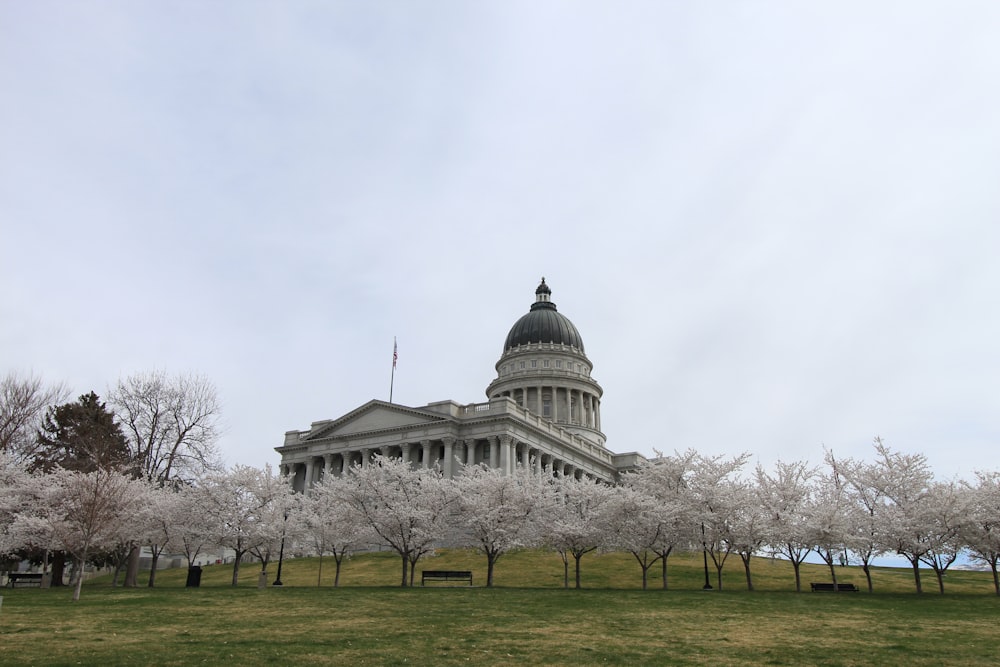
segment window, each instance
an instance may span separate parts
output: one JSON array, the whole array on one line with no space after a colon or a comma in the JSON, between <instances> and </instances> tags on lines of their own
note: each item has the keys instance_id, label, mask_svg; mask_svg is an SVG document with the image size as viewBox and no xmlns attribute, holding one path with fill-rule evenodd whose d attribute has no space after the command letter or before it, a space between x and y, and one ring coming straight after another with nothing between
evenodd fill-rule
<instances>
[{"instance_id":1,"label":"window","mask_svg":"<svg viewBox=\"0 0 1000 667\"><path fill-rule=\"evenodd\" d=\"M561 369L562 367L562 360L556 360L555 364L557 369L558 368Z\"/></svg>"},{"instance_id":2,"label":"window","mask_svg":"<svg viewBox=\"0 0 1000 667\"><path fill-rule=\"evenodd\" d=\"M543 361L543 367L545 368L549 368L550 363L547 359Z\"/></svg>"},{"instance_id":3,"label":"window","mask_svg":"<svg viewBox=\"0 0 1000 667\"><path fill-rule=\"evenodd\" d=\"M552 411L552 405L551 396L546 393L543 397L542 413L544 417L551 417Z\"/></svg>"},{"instance_id":4,"label":"window","mask_svg":"<svg viewBox=\"0 0 1000 667\"><path fill-rule=\"evenodd\" d=\"M531 360L531 366L532 368L536 368L537 366L537 360Z\"/></svg>"},{"instance_id":5,"label":"window","mask_svg":"<svg viewBox=\"0 0 1000 667\"><path fill-rule=\"evenodd\" d=\"M524 361L521 361L520 364L520 369L525 369L526 365Z\"/></svg>"}]
</instances>

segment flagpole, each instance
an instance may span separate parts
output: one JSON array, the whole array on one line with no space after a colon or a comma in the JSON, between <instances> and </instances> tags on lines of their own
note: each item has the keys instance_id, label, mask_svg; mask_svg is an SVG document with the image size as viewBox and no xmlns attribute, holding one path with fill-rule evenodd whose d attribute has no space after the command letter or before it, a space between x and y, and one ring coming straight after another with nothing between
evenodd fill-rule
<instances>
[{"instance_id":1,"label":"flagpole","mask_svg":"<svg viewBox=\"0 0 1000 667\"><path fill-rule=\"evenodd\" d=\"M394 374L396 367L397 357L398 359L396 337L394 337L394 346L392 364L392 369L390 387L389 403L392 403L394 380Z\"/></svg>"}]
</instances>

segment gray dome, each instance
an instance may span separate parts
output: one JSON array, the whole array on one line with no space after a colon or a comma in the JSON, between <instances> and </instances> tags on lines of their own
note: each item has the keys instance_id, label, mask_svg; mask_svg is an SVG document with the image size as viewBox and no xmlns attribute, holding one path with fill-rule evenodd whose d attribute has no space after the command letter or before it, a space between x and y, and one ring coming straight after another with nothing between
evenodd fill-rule
<instances>
[{"instance_id":1,"label":"gray dome","mask_svg":"<svg viewBox=\"0 0 1000 667\"><path fill-rule=\"evenodd\" d=\"M584 352L583 341L576 327L568 318L557 312L556 305L549 300L550 290L543 277L541 283L536 290L536 302L531 305L530 311L519 319L512 327L505 341L504 351L523 345L535 343L546 343L563 344L577 348L580 352Z\"/></svg>"}]
</instances>

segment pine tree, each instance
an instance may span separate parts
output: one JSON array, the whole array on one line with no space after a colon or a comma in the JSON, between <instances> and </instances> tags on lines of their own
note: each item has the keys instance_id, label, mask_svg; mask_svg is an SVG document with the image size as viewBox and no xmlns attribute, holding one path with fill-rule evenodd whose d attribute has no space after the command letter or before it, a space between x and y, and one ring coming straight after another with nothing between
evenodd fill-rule
<instances>
[{"instance_id":1,"label":"pine tree","mask_svg":"<svg viewBox=\"0 0 1000 667\"><path fill-rule=\"evenodd\" d=\"M73 471L90 472L98 469L109 470L126 470L131 460L127 441L113 414L94 392L80 396L77 401L50 408L46 414L38 438L38 448L31 465L31 469L49 472L58 467Z\"/></svg>"}]
</instances>

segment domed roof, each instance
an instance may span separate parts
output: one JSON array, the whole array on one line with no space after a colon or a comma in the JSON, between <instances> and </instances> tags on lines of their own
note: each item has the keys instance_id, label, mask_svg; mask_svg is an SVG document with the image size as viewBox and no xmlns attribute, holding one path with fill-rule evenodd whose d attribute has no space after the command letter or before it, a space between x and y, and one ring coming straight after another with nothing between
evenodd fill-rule
<instances>
[{"instance_id":1,"label":"domed roof","mask_svg":"<svg viewBox=\"0 0 1000 667\"><path fill-rule=\"evenodd\" d=\"M518 346L534 343L549 343L562 344L574 347L584 352L583 341L576 327L568 318L557 312L556 305L549 300L551 292L543 277L541 283L536 290L536 301L530 306L530 311L519 319L512 327L505 342L504 349L506 351Z\"/></svg>"}]
</instances>

